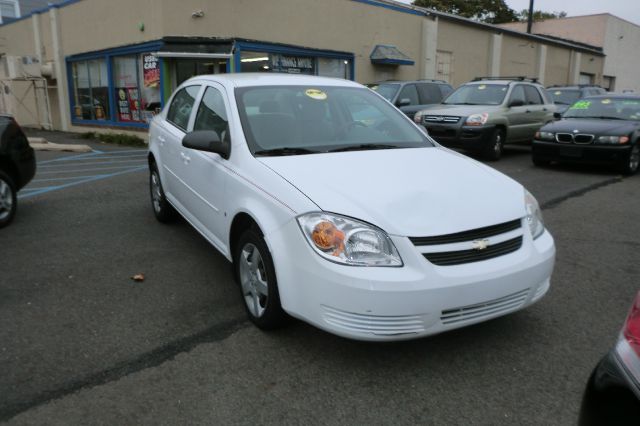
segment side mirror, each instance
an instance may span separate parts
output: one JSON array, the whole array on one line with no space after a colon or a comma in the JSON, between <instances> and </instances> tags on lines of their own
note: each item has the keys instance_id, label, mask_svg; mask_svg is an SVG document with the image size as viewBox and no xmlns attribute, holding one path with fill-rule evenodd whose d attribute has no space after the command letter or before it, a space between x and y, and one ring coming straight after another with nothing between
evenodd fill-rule
<instances>
[{"instance_id":1,"label":"side mirror","mask_svg":"<svg viewBox=\"0 0 640 426\"><path fill-rule=\"evenodd\" d=\"M554 112L553 115L554 119L559 120L562 118L562 113L558 112Z\"/></svg>"},{"instance_id":2,"label":"side mirror","mask_svg":"<svg viewBox=\"0 0 640 426\"><path fill-rule=\"evenodd\" d=\"M396 104L397 107L402 107L411 105L411 100L408 98L404 98L397 101Z\"/></svg>"},{"instance_id":3,"label":"side mirror","mask_svg":"<svg viewBox=\"0 0 640 426\"><path fill-rule=\"evenodd\" d=\"M509 108L513 107L517 107L522 106L524 105L524 101L519 99L514 99L516 100L512 100L508 105Z\"/></svg>"},{"instance_id":4,"label":"side mirror","mask_svg":"<svg viewBox=\"0 0 640 426\"><path fill-rule=\"evenodd\" d=\"M208 152L216 153L225 159L228 158L230 151L230 145L228 141L221 141L221 140L217 132L209 130L200 130L187 133L182 140L182 145L187 148Z\"/></svg>"}]
</instances>

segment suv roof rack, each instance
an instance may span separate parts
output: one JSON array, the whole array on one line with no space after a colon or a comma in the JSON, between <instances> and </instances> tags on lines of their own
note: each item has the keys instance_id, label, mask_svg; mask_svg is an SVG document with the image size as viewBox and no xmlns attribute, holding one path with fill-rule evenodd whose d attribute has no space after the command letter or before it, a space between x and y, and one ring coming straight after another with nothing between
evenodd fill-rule
<instances>
[{"instance_id":1,"label":"suv roof rack","mask_svg":"<svg viewBox=\"0 0 640 426\"><path fill-rule=\"evenodd\" d=\"M538 82L538 78L531 78L524 76L483 76L481 77L476 77L471 81L493 80L505 80L524 81L536 83Z\"/></svg>"},{"instance_id":2,"label":"suv roof rack","mask_svg":"<svg viewBox=\"0 0 640 426\"><path fill-rule=\"evenodd\" d=\"M599 85L595 84L567 84L563 85L557 84L559 85L552 85L547 87L547 88L564 87L577 87L579 88L590 87L603 88Z\"/></svg>"},{"instance_id":3,"label":"suv roof rack","mask_svg":"<svg viewBox=\"0 0 640 426\"><path fill-rule=\"evenodd\" d=\"M448 82L444 80L438 79L420 79L416 81L426 81L440 83L447 83L448 85Z\"/></svg>"}]
</instances>

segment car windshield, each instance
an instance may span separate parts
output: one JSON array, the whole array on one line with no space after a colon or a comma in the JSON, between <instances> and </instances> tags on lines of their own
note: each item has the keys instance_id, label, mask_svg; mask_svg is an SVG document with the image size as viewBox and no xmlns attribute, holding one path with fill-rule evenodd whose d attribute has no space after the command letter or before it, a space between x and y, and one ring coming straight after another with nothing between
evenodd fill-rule
<instances>
[{"instance_id":1,"label":"car windshield","mask_svg":"<svg viewBox=\"0 0 640 426\"><path fill-rule=\"evenodd\" d=\"M502 103L508 90L508 85L504 84L468 84L460 87L450 94L443 103L445 104L468 105L498 105Z\"/></svg>"},{"instance_id":2,"label":"car windshield","mask_svg":"<svg viewBox=\"0 0 640 426\"><path fill-rule=\"evenodd\" d=\"M375 91L386 99L390 101L394 98L400 87L400 84L394 83L384 83L380 84L370 84L366 86Z\"/></svg>"},{"instance_id":3,"label":"car windshield","mask_svg":"<svg viewBox=\"0 0 640 426\"><path fill-rule=\"evenodd\" d=\"M579 90L568 89L562 90L553 90L551 89L547 91L551 96L554 103L558 104L571 105L580 99L581 95Z\"/></svg>"},{"instance_id":4,"label":"car windshield","mask_svg":"<svg viewBox=\"0 0 640 426\"><path fill-rule=\"evenodd\" d=\"M265 86L236 88L236 97L243 130L251 152L255 155L292 155L351 150L425 147L434 146L430 139L398 110L366 88L341 87L295 86Z\"/></svg>"},{"instance_id":5,"label":"car windshield","mask_svg":"<svg viewBox=\"0 0 640 426\"><path fill-rule=\"evenodd\" d=\"M636 98L608 98L587 98L580 100L572 105L563 116L565 118L589 118L604 119L633 120L640 121L640 97Z\"/></svg>"}]
</instances>

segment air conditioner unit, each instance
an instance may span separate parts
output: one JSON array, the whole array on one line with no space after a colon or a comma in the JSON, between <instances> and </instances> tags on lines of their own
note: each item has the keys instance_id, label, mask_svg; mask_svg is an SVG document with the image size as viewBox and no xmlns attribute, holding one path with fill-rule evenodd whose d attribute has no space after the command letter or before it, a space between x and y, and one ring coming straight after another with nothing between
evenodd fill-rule
<instances>
[{"instance_id":1,"label":"air conditioner unit","mask_svg":"<svg viewBox=\"0 0 640 426\"><path fill-rule=\"evenodd\" d=\"M42 77L40 61L36 57L30 56L22 56L23 76L26 77Z\"/></svg>"},{"instance_id":2,"label":"air conditioner unit","mask_svg":"<svg viewBox=\"0 0 640 426\"><path fill-rule=\"evenodd\" d=\"M41 77L41 65L36 57L29 56L6 56L2 58L3 71L5 78L14 79L18 79L32 77Z\"/></svg>"}]
</instances>

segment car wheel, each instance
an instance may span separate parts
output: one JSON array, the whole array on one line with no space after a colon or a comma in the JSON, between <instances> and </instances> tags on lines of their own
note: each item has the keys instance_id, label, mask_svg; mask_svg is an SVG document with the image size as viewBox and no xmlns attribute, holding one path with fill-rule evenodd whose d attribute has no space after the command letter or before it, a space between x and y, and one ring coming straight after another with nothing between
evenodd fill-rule
<instances>
[{"instance_id":1,"label":"car wheel","mask_svg":"<svg viewBox=\"0 0 640 426\"><path fill-rule=\"evenodd\" d=\"M150 193L153 211L157 220L164 223L168 223L173 221L177 218L177 213L172 205L167 200L162 185L157 167L154 162L150 167Z\"/></svg>"},{"instance_id":2,"label":"car wheel","mask_svg":"<svg viewBox=\"0 0 640 426\"><path fill-rule=\"evenodd\" d=\"M502 155L504 144L504 140L505 134L504 130L500 128L496 128L493 132L487 145L485 149L484 155L486 159L492 161L496 161L500 159Z\"/></svg>"},{"instance_id":3,"label":"car wheel","mask_svg":"<svg viewBox=\"0 0 640 426\"><path fill-rule=\"evenodd\" d=\"M246 311L251 321L258 327L265 330L277 328L285 323L286 315L281 307L274 266L270 253L262 236L256 229L249 228L239 238L233 258L235 277L240 288Z\"/></svg>"},{"instance_id":4,"label":"car wheel","mask_svg":"<svg viewBox=\"0 0 640 426\"><path fill-rule=\"evenodd\" d=\"M640 144L636 143L636 144L632 146L627 157L625 162L621 168L621 172L626 175L632 175L636 173L639 167L640 163Z\"/></svg>"},{"instance_id":5,"label":"car wheel","mask_svg":"<svg viewBox=\"0 0 640 426\"><path fill-rule=\"evenodd\" d=\"M547 160L543 160L535 157L532 157L532 161L535 166L540 167L546 167L550 165L551 161Z\"/></svg>"},{"instance_id":6,"label":"car wheel","mask_svg":"<svg viewBox=\"0 0 640 426\"><path fill-rule=\"evenodd\" d=\"M15 187L13 180L4 172L0 170L0 228L7 226L12 221L16 211L17 205L17 199Z\"/></svg>"}]
</instances>

